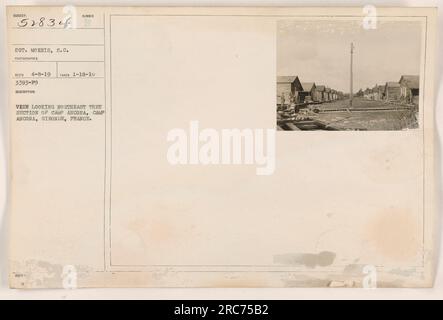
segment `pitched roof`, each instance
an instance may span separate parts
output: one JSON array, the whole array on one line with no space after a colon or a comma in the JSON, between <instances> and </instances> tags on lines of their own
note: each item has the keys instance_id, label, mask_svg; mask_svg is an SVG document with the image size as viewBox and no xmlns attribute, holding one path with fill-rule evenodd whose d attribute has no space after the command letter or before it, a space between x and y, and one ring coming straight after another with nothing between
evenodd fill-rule
<instances>
[{"instance_id":1,"label":"pitched roof","mask_svg":"<svg viewBox=\"0 0 443 320\"><path fill-rule=\"evenodd\" d=\"M403 75L400 80L399 83L405 83L408 88L413 89L419 89L420 85L420 78L419 76L409 75Z\"/></svg>"},{"instance_id":2,"label":"pitched roof","mask_svg":"<svg viewBox=\"0 0 443 320\"><path fill-rule=\"evenodd\" d=\"M388 82L387 81L386 86L392 88L396 88L400 87L400 84L397 82Z\"/></svg>"},{"instance_id":3,"label":"pitched roof","mask_svg":"<svg viewBox=\"0 0 443 320\"><path fill-rule=\"evenodd\" d=\"M307 82L309 83L302 83L303 90L307 92L313 91L311 90L315 87L315 83L311 82Z\"/></svg>"},{"instance_id":4,"label":"pitched roof","mask_svg":"<svg viewBox=\"0 0 443 320\"><path fill-rule=\"evenodd\" d=\"M291 83L295 81L298 77L296 76L277 76L277 83Z\"/></svg>"},{"instance_id":5,"label":"pitched roof","mask_svg":"<svg viewBox=\"0 0 443 320\"><path fill-rule=\"evenodd\" d=\"M326 90L326 86L322 85L317 85L319 86L316 86L317 91L318 91L322 92Z\"/></svg>"}]
</instances>

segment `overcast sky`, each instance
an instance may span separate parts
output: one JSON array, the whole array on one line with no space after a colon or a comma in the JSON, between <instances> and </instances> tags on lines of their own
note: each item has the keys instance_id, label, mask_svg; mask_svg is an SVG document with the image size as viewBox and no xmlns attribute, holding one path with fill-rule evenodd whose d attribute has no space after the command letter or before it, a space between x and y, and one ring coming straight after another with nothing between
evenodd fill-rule
<instances>
[{"instance_id":1,"label":"overcast sky","mask_svg":"<svg viewBox=\"0 0 443 320\"><path fill-rule=\"evenodd\" d=\"M377 84L384 84L389 81L399 82L401 75L420 75L420 69L422 25L418 22L383 22L379 21L377 30L365 30L361 25L361 21L307 21L278 21L277 50L277 76L299 76L301 82L314 82L318 85L326 85L331 88L346 92L350 92L350 42L355 42L354 69L354 92L362 88L373 87Z\"/></svg>"}]
</instances>

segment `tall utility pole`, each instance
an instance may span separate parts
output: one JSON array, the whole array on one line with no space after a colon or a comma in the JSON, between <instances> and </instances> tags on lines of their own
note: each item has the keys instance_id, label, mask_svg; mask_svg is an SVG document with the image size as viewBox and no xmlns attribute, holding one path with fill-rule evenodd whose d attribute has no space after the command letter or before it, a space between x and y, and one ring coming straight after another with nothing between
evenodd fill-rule
<instances>
[{"instance_id":1,"label":"tall utility pole","mask_svg":"<svg viewBox=\"0 0 443 320\"><path fill-rule=\"evenodd\" d=\"M353 100L354 96L353 85L353 60L354 50L355 48L354 43L351 43L351 60L350 77L350 107L352 110L353 106Z\"/></svg>"}]
</instances>

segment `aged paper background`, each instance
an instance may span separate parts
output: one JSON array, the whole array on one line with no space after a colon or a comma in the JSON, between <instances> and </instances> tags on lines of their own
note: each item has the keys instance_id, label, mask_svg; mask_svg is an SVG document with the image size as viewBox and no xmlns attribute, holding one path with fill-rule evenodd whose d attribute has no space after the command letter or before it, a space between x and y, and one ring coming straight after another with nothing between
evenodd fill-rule
<instances>
[{"instance_id":1,"label":"aged paper background","mask_svg":"<svg viewBox=\"0 0 443 320\"><path fill-rule=\"evenodd\" d=\"M101 40L105 45L105 86L95 86L95 79L85 80L43 81L39 90L59 103L97 103L105 93L106 122L97 120L84 124L13 124L12 131L12 209L11 286L16 287L59 287L66 265L77 267L79 286L202 286L207 287L328 286L332 284L358 286L364 265L378 266L381 287L430 285L432 278L433 197L432 136L423 132L433 132L433 111L426 99L422 101L422 130L401 132L323 133L277 134L276 174L265 177L254 176L248 166L203 166L173 167L165 160L166 134L173 128L181 128L194 119L211 128L273 128L276 21L281 17L314 19L325 14L321 9L271 9L256 12L246 9L105 9L79 9L99 17L106 13L104 22L94 18L93 25L70 31L67 37L58 30L47 31L10 29L12 43L30 43L50 32L55 44L70 43L78 39L90 46ZM394 19L412 19L428 14L423 41L432 48L435 23L431 11L385 9L381 14ZM38 17L56 15L60 8L36 9L29 14ZM334 9L333 16L354 16L356 9ZM178 74L192 75L192 80L172 85ZM422 65L433 65L433 55L423 51ZM422 71L422 79L432 84L432 67ZM11 103L34 103L30 100L12 95ZM432 99L432 86L425 87L423 82L423 96ZM98 53L92 51L90 60L100 60ZM287 257L283 263L275 262L282 256ZM11 29L17 19L10 18ZM334 258L322 261L325 254ZM313 255L318 262L311 264ZM103 39L96 36L103 31Z\"/></svg>"},{"instance_id":2,"label":"aged paper background","mask_svg":"<svg viewBox=\"0 0 443 320\"><path fill-rule=\"evenodd\" d=\"M364 163L364 159L359 159L357 158L355 162L351 161L345 163L342 165L347 167L351 166L356 163ZM367 149L365 148L361 148L361 146L358 145L358 140L357 142L356 140L354 148L356 149L352 149L350 150L354 151L356 150L361 152L361 149ZM333 140L334 142L334 138L338 141L342 141L343 140L338 140L339 139L341 138L339 136L335 137L331 137L328 136L328 139L333 139L329 141L332 145L334 145ZM270 257L263 257L265 258L256 257L259 258L255 261L262 262L267 262L269 258ZM325 147L328 148L328 146L323 146L321 141L320 138L317 141L317 144L323 148ZM348 179L357 178L355 177L346 177L338 176L337 179ZM376 176L378 177L373 177L373 179L380 181L379 179L382 179L386 177L385 176L381 177ZM301 158L300 161L301 164L306 163L307 159L305 159ZM387 140L383 138L381 139L386 140L386 144L389 145L389 143L392 143L392 141ZM410 204L405 206L408 207L413 208L414 206L414 204ZM278 243L278 241L276 247L282 247L279 245L285 242ZM316 137L310 137L314 142L316 141L315 138ZM390 199L387 198L386 201L391 204ZM270 95L273 95L273 90L270 90ZM409 153L405 151L405 156L408 156L409 154ZM300 156L304 157L305 156L307 157L309 155L306 155L301 154ZM64 158L65 156L69 159L69 155L63 155ZM414 228L415 224L416 223L413 223L411 228ZM328 151L333 153L335 151L333 150L328 150ZM400 206L406 205L405 204L403 201ZM383 195L383 191L382 193L380 189L380 196ZM288 252L288 251L293 248L287 248L289 249L284 252ZM240 103L243 107L245 104L240 102ZM257 126L264 126L261 124L257 124ZM346 192L346 190L342 190L339 192ZM385 148L385 152L387 147L389 150L389 148L387 145ZM314 155L315 155L315 151L311 151ZM144 112L144 110L139 110L140 112ZM126 261L126 258L124 257L123 261ZM252 280L254 285L254 281L257 281L253 279ZM63 177L59 177L57 178L63 179ZM411 192L414 192L416 190L411 190ZM314 217L313 219L313 223L315 223ZM353 256L352 252L349 256ZM303 144L301 144L300 147L303 147ZM393 224L395 224L395 221L392 221ZM390 226L387 226L388 229L390 229ZM121 250L124 252L126 252L126 250ZM224 124L223 122L223 126L227 126ZM407 158L405 158L405 159L407 163ZM122 166L125 166L125 164L122 164ZM404 218L398 218L402 220ZM340 247L340 244L338 244L338 247ZM241 248L238 248L238 250L241 250ZM411 262L412 264L412 260L407 262ZM395 142L398 143L397 139ZM272 229L271 231L271 236L272 234ZM234 283L233 285L235 286L236 284ZM389 263L389 258L388 261L387 263ZM234 124L231 126L235 126ZM396 260L394 259L394 261L398 261ZM97 264L98 265L99 265L98 261ZM270 119L273 120L273 118ZM133 129L136 130L136 128ZM410 137L407 138L410 139ZM299 155L299 153L296 154ZM412 158L410 161L412 160L413 162ZM407 230L410 231L410 230L411 229ZM351 237L353 236L351 235L350 235ZM383 260L382 264L384 262ZM314 143L314 144L315 145L316 143ZM133 173L136 174L138 173ZM122 175L125 176L127 175ZM127 40L126 38L125 40ZM251 63L253 63L252 61ZM259 78L258 80L260 80ZM238 101L237 103L239 103ZM383 134L382 132L381 134ZM401 141L400 139L399 141ZM301 143L303 143L302 141ZM360 147L360 149L358 148ZM318 150L317 152L319 152ZM356 153L358 153L357 151ZM61 160L63 160L62 158ZM303 161L304 159L304 163ZM396 178L398 178L397 176ZM126 216L125 218L127 218ZM48 244L50 244L49 242ZM352 146L352 143L351 144ZM315 157L314 158L315 160ZM351 181L352 183L352 180ZM401 193L400 194L401 196ZM92 231L91 232L92 234Z\"/></svg>"}]
</instances>

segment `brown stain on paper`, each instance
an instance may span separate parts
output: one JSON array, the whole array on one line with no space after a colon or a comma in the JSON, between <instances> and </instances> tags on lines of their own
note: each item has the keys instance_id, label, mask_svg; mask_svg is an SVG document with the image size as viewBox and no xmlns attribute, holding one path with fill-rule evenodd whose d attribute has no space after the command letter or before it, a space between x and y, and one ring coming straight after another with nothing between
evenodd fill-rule
<instances>
[{"instance_id":1,"label":"brown stain on paper","mask_svg":"<svg viewBox=\"0 0 443 320\"><path fill-rule=\"evenodd\" d=\"M158 219L146 220L141 219L133 221L129 226L129 229L136 233L144 244L153 243L165 243L172 242L176 240L180 233L176 226L168 221L163 219L162 220Z\"/></svg>"},{"instance_id":2,"label":"brown stain on paper","mask_svg":"<svg viewBox=\"0 0 443 320\"><path fill-rule=\"evenodd\" d=\"M417 220L411 212L397 208L390 208L380 212L370 224L367 230L367 236L368 240L382 256L401 261L410 259L416 256L420 251L421 246L419 239L417 239L418 230Z\"/></svg>"}]
</instances>

